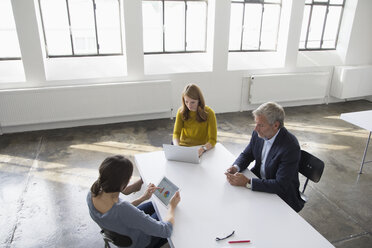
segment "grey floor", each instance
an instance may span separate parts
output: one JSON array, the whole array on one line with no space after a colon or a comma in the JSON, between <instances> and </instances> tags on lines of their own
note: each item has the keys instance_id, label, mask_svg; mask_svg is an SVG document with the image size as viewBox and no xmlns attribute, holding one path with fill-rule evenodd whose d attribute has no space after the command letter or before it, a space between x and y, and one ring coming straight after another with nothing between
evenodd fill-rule
<instances>
[{"instance_id":1,"label":"grey floor","mask_svg":"<svg viewBox=\"0 0 372 248\"><path fill-rule=\"evenodd\" d=\"M0 247L103 247L98 228L89 216L85 201L86 194L97 175L97 168L104 158L113 154L123 154L133 159L134 154L159 150L162 144L170 142L173 125L173 119L156 120L44 131L0 135ZM355 101L334 104L296 107L286 108L286 127L297 136L302 148L321 158L326 164L324 173L319 183L310 183L306 191L309 201L299 214L336 247L372 247L372 164L366 164L362 175L358 175L360 163L367 138L368 132L338 119L341 113L372 109L372 103L367 101ZM218 114L218 141L237 156L249 141L254 124L251 112ZM367 157L369 161L372 157L372 147ZM137 170L133 178L138 178ZM304 182L302 175L299 179Z\"/></svg>"}]
</instances>

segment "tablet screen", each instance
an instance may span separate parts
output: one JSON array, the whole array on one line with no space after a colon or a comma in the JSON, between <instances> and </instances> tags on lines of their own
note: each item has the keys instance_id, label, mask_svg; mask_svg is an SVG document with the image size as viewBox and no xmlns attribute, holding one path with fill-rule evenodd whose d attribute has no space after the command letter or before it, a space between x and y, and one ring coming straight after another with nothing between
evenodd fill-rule
<instances>
[{"instance_id":1,"label":"tablet screen","mask_svg":"<svg viewBox=\"0 0 372 248\"><path fill-rule=\"evenodd\" d=\"M179 188L168 179L169 178L164 177L160 182L158 186L156 186L160 189L157 189L154 193L160 200L162 202L167 206L168 206L170 200L173 196L178 190Z\"/></svg>"}]
</instances>

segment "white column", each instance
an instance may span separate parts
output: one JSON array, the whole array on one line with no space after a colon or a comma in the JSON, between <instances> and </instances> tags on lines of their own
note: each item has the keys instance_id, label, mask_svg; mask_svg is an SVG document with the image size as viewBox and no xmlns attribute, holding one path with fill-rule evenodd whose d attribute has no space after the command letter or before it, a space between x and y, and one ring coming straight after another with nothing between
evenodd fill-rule
<instances>
[{"instance_id":1,"label":"white column","mask_svg":"<svg viewBox=\"0 0 372 248\"><path fill-rule=\"evenodd\" d=\"M305 0L292 0L291 7L292 5L289 23L288 34L286 46L285 63L285 67L288 68L293 68L297 66L297 60L300 38L301 34L302 22L304 10L304 6Z\"/></svg>"},{"instance_id":2,"label":"white column","mask_svg":"<svg viewBox=\"0 0 372 248\"><path fill-rule=\"evenodd\" d=\"M38 28L38 24L37 20L36 11L40 11L36 8L35 1L31 0L11 0L13 12L16 25L19 42L24 70L27 83L28 82L32 82L37 83L46 81L44 66L43 53L41 46L41 40Z\"/></svg>"},{"instance_id":3,"label":"white column","mask_svg":"<svg viewBox=\"0 0 372 248\"><path fill-rule=\"evenodd\" d=\"M142 8L142 1L136 0L124 0L124 14L125 30L126 50L127 64L128 78L135 80L138 79L143 78L144 72L144 60L143 47Z\"/></svg>"},{"instance_id":4,"label":"white column","mask_svg":"<svg viewBox=\"0 0 372 248\"><path fill-rule=\"evenodd\" d=\"M228 61L229 34L230 18L230 4L231 6L230 0L215 0L215 14L214 37L213 60L213 71L218 72L227 71Z\"/></svg>"}]
</instances>

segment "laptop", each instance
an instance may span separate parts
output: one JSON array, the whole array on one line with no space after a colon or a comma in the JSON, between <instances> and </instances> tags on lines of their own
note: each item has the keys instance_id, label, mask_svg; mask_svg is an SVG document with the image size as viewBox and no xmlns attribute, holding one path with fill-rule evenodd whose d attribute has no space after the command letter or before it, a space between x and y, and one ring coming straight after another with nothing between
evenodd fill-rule
<instances>
[{"instance_id":1,"label":"laptop","mask_svg":"<svg viewBox=\"0 0 372 248\"><path fill-rule=\"evenodd\" d=\"M201 146L195 146L189 147L183 146L179 146L167 144L163 144L163 148L165 156L168 160L183 162L192 163L196 164L200 163L200 159L199 157L198 150Z\"/></svg>"}]
</instances>

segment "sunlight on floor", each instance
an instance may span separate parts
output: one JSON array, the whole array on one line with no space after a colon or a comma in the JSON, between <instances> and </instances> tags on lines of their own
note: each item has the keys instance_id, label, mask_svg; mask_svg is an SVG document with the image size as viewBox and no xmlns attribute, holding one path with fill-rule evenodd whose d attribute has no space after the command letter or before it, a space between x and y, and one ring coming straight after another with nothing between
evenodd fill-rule
<instances>
[{"instance_id":1,"label":"sunlight on floor","mask_svg":"<svg viewBox=\"0 0 372 248\"><path fill-rule=\"evenodd\" d=\"M110 141L104 141L106 142L101 142L90 144L83 144L71 145L70 147L72 148L85 150L92 151L108 153L115 154L120 154L126 156L132 156L140 153L156 151L162 150L162 148L160 147L156 147L148 145L143 145L127 143L122 142Z\"/></svg>"}]
</instances>

